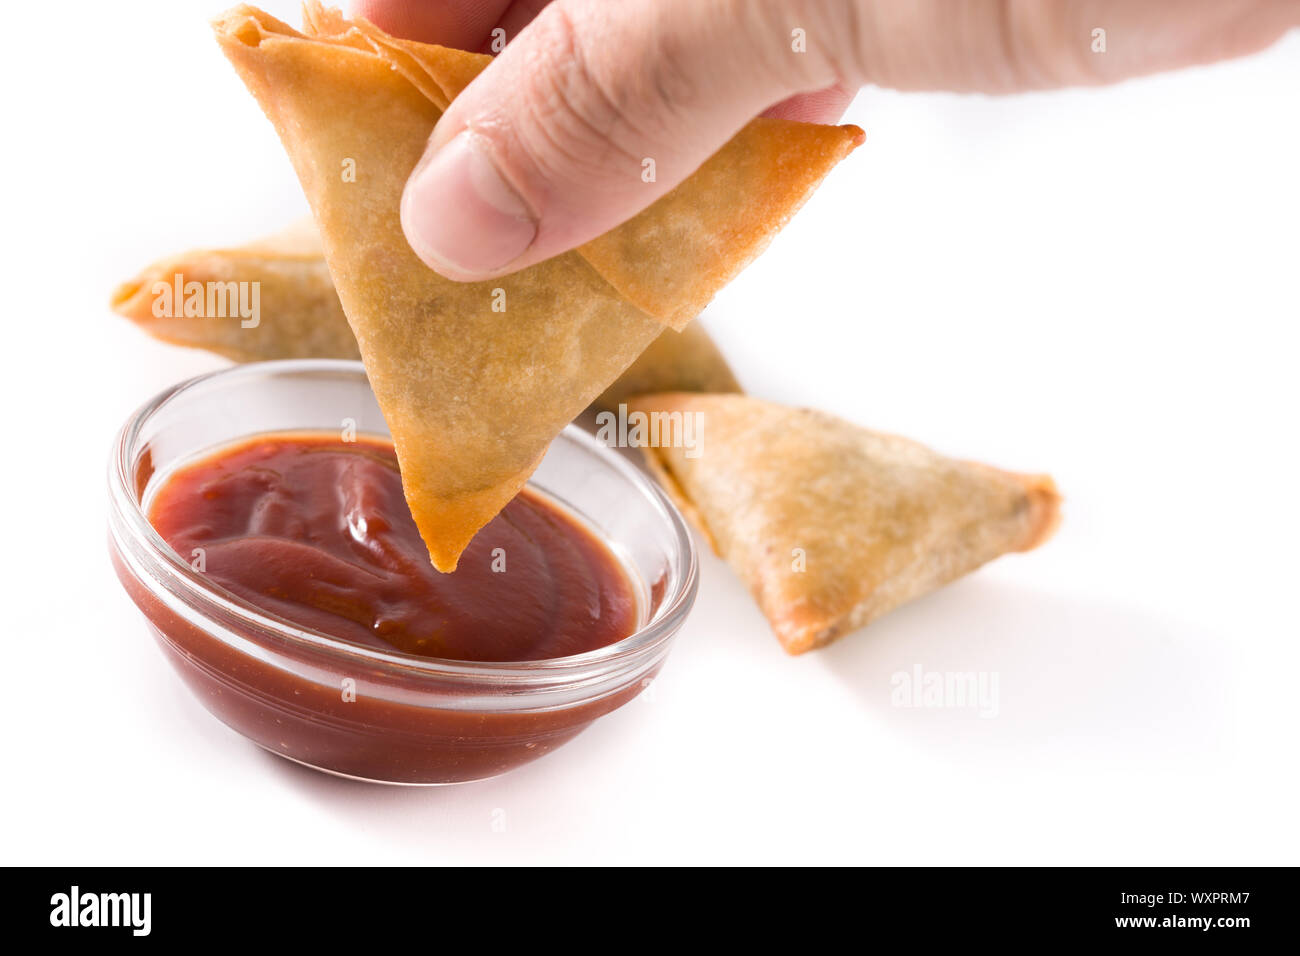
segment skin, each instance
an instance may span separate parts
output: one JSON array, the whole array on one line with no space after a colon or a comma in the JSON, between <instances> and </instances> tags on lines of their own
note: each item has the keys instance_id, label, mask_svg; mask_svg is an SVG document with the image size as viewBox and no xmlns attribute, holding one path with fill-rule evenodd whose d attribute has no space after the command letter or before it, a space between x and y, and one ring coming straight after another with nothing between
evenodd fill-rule
<instances>
[{"instance_id":1,"label":"skin","mask_svg":"<svg viewBox=\"0 0 1300 956\"><path fill-rule=\"evenodd\" d=\"M837 121L857 88L868 84L899 89L1005 94L1038 89L1098 85L1248 54L1267 47L1300 21L1300 0L553 0L357 0L352 10L395 35L491 53L493 29L502 28L508 45L446 112L408 183L402 206L403 227L415 253L442 275L460 282L507 274L578 246L627 220L678 184L756 114L824 123ZM645 158L654 159L656 179L648 184L641 175ZM1106 52L1093 52L1095 28L1106 30ZM793 29L804 30L806 50L792 50Z\"/></svg>"}]
</instances>

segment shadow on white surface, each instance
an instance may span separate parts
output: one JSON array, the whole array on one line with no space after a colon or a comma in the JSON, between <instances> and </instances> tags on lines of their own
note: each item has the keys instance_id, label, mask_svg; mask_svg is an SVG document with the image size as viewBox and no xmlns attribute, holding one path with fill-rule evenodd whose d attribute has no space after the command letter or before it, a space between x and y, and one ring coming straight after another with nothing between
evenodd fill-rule
<instances>
[{"instance_id":1,"label":"shadow on white surface","mask_svg":"<svg viewBox=\"0 0 1300 956\"><path fill-rule=\"evenodd\" d=\"M940 758L961 761L995 758L1055 762L1070 758L1107 763L1175 764L1226 752L1231 742L1234 669L1218 635L1128 606L1028 590L982 573L902 608L821 652L825 666L854 691L875 721ZM931 674L982 675L985 700L962 705L952 696L941 706L927 705L919 692L909 701L902 688L916 688L918 669L923 681Z\"/></svg>"},{"instance_id":2,"label":"shadow on white surface","mask_svg":"<svg viewBox=\"0 0 1300 956\"><path fill-rule=\"evenodd\" d=\"M1133 766L1151 772L1205 765L1232 750L1232 661L1212 643L1216 637L1193 626L1173 626L1138 609L1028 590L983 573L903 608L804 661L781 661L785 668L814 663L817 673L788 671L791 684L825 675L856 703L865 750L845 758L889 765L884 751L864 739L867 734L884 730L904 749L926 755L930 762L978 777L1000 768L1114 772ZM656 724L635 703L596 723L577 740L543 759L498 778L469 785L430 788L388 787L331 777L265 753L266 769L315 802L365 828L425 845L467 840L484 849L497 808L526 809L532 833L582 824L579 806L594 778L609 785L639 761L668 758L654 747ZM894 674L975 671L996 676L996 714L984 718L977 707L902 707L892 702ZM801 750L814 757L821 745L807 737L846 714L829 696L822 714L812 713L807 704L779 721L795 732L768 756L791 771L801 763ZM685 783L672 762L636 778L640 787L663 775L662 787L670 791ZM533 811L565 804L567 821L533 819ZM750 715L751 726L766 734L763 715ZM412 823L428 829L413 837ZM742 722L722 735L731 740ZM677 699L684 687L667 693Z\"/></svg>"}]
</instances>

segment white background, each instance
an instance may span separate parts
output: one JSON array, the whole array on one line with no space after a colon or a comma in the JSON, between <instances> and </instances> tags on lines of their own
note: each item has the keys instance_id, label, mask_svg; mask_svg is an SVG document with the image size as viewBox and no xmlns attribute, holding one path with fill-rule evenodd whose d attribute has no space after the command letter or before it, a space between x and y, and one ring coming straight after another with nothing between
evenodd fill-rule
<instances>
[{"instance_id":1,"label":"white background","mask_svg":"<svg viewBox=\"0 0 1300 956\"><path fill-rule=\"evenodd\" d=\"M788 659L730 569L706 554L700 600L652 694L605 719L556 754L492 782L429 791L368 786L322 776L266 755L210 717L170 672L109 569L104 543L106 454L118 425L158 389L223 361L150 341L106 308L111 287L153 258L186 247L238 242L283 224L306 208L278 140L213 43L205 21L217 3L101 3L25 25L4 53L3 250L7 359L3 380L4 636L2 859L53 864L459 862L1296 863L1297 503L1296 386L1300 201L1300 34L1250 60L1097 90L994 99L863 91L849 115L868 135L758 263L721 295L703 317L753 394L812 406L1006 468L1052 471L1067 498L1064 528L1044 550L1002 560L820 652ZM1000 715L891 707L889 676L914 668L997 672Z\"/></svg>"}]
</instances>

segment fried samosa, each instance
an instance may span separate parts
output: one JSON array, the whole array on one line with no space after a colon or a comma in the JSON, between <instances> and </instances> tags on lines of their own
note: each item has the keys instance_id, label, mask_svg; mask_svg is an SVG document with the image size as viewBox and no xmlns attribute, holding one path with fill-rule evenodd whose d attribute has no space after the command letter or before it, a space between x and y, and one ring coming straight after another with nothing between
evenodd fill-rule
<instances>
[{"instance_id":1,"label":"fried samosa","mask_svg":"<svg viewBox=\"0 0 1300 956\"><path fill-rule=\"evenodd\" d=\"M309 220L281 234L241 246L188 252L155 262L113 292L112 307L151 336L173 344L205 349L239 362L297 358L359 359L357 344L330 279L313 223ZM613 409L633 395L662 391L737 392L742 390L719 350L702 326L693 323L679 332L666 328L593 404L596 408ZM184 282L257 282L260 287L260 318L251 329L236 315L177 316L156 314L157 284L172 285L179 274Z\"/></svg>"},{"instance_id":2,"label":"fried samosa","mask_svg":"<svg viewBox=\"0 0 1300 956\"><path fill-rule=\"evenodd\" d=\"M452 283L426 267L408 247L398 219L401 190L439 116L455 96L491 61L489 57L389 37L370 24L308 2L302 34L255 8L238 7L215 21L218 42L279 133L313 209L331 274L398 452L406 498L436 567L449 572L472 536L520 490L559 431L613 382L667 326L680 329L717 290L757 254L836 163L862 141L861 129L756 119L677 189L631 221L582 248L502 278L476 283Z\"/></svg>"},{"instance_id":3,"label":"fried samosa","mask_svg":"<svg viewBox=\"0 0 1300 956\"><path fill-rule=\"evenodd\" d=\"M172 344L205 349L239 362L299 358L359 359L360 354L329 274L314 225L309 219L271 237L237 247L197 250L158 260L115 290L110 305L149 335ZM184 286L194 282L206 288L212 283L251 283L258 288L259 313L254 325L229 308L191 316L174 307L160 308L160 293L178 281Z\"/></svg>"},{"instance_id":4,"label":"fried samosa","mask_svg":"<svg viewBox=\"0 0 1300 956\"><path fill-rule=\"evenodd\" d=\"M672 391L711 393L737 393L743 390L715 343L701 325L694 323L679 331L665 329L592 405L598 409L615 410L635 396L657 392Z\"/></svg>"},{"instance_id":5,"label":"fried samosa","mask_svg":"<svg viewBox=\"0 0 1300 956\"><path fill-rule=\"evenodd\" d=\"M986 465L949 459L909 439L871 431L821 412L780 406L747 396L675 394L646 395L631 401L629 416L642 412L643 450L650 467L682 509L747 585L787 652L795 655L824 645L912 599L940 587L1004 553L1033 549L1049 537L1059 520L1059 496L1049 476L1008 473ZM643 447L654 437L657 447Z\"/></svg>"}]
</instances>

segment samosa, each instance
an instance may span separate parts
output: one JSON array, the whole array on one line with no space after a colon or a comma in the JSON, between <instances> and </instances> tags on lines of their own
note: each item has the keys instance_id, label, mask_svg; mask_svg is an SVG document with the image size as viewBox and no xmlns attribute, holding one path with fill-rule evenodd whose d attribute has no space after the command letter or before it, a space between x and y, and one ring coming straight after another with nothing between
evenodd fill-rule
<instances>
[{"instance_id":1,"label":"samosa","mask_svg":"<svg viewBox=\"0 0 1300 956\"><path fill-rule=\"evenodd\" d=\"M912 599L940 587L1006 552L1031 550L1048 538L1058 523L1060 498L1049 476L1010 473L986 465L950 459L909 439L868 430L819 411L785 407L746 396L673 393L643 396L630 402L631 412L642 412L642 433L657 446L643 448L648 464L681 508L747 585L786 650L793 655L824 645Z\"/></svg>"},{"instance_id":2,"label":"samosa","mask_svg":"<svg viewBox=\"0 0 1300 956\"><path fill-rule=\"evenodd\" d=\"M330 277L313 222L309 219L273 236L239 246L194 250L155 261L114 291L111 303L114 309L152 337L174 344L208 350L239 362L302 358L359 359L358 347ZM694 322L682 330L664 329L623 373L592 403L596 408L613 409L633 395L662 391L739 392L740 386L721 353L703 327ZM179 274L184 282L257 283L260 289L260 316L255 326L242 321L238 314L188 316L158 313L156 288L159 282L171 286Z\"/></svg>"},{"instance_id":3,"label":"samosa","mask_svg":"<svg viewBox=\"0 0 1300 956\"><path fill-rule=\"evenodd\" d=\"M556 434L616 379L666 326L680 328L763 247L835 164L862 141L861 129L755 119L686 181L636 218L581 248L502 278L476 283L452 283L427 268L409 249L399 223L399 203L404 184L441 113L491 58L388 36L371 24L307 3L303 34L254 8L239 6L214 24L221 46L276 128L304 187L322 238L327 263L397 449L406 498L436 567L450 572L467 543L523 486Z\"/></svg>"},{"instance_id":4,"label":"samosa","mask_svg":"<svg viewBox=\"0 0 1300 956\"><path fill-rule=\"evenodd\" d=\"M739 393L742 389L718 347L700 324L692 323L680 331L665 328L632 364L592 403L594 408L617 411L620 404L624 404L637 395L667 391L714 393Z\"/></svg>"},{"instance_id":5,"label":"samosa","mask_svg":"<svg viewBox=\"0 0 1300 956\"><path fill-rule=\"evenodd\" d=\"M195 250L160 259L117 287L110 302L113 308L151 336L173 344L205 349L239 362L299 358L359 359L360 353L333 286L314 225L308 220L270 237L240 246ZM171 285L179 275L184 283L256 283L260 310L255 325L233 313L189 315L157 308L159 284Z\"/></svg>"}]
</instances>

